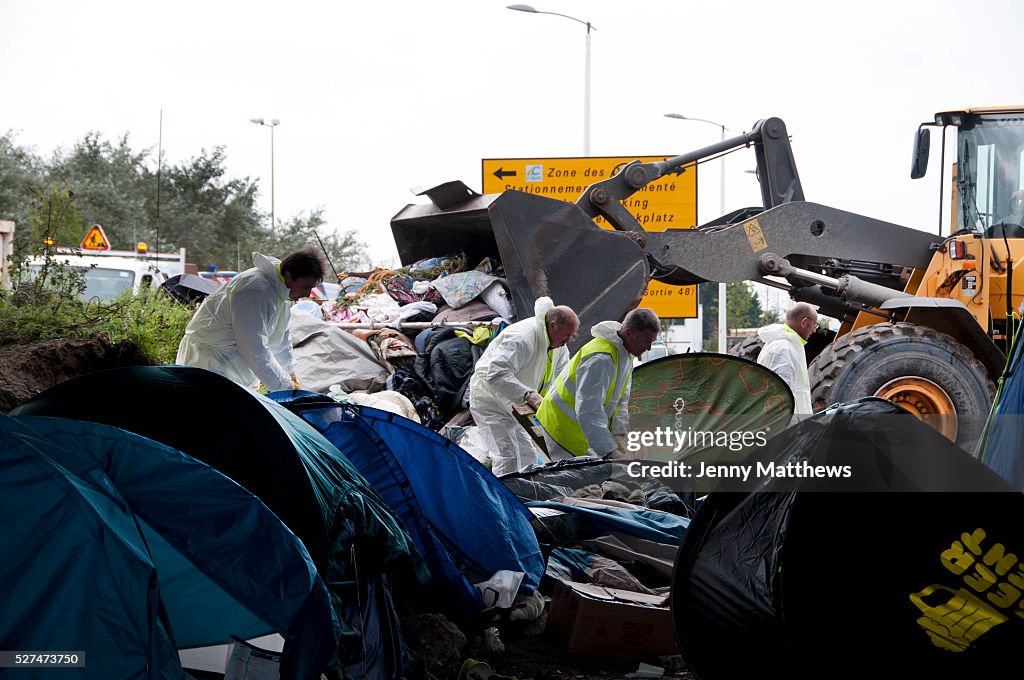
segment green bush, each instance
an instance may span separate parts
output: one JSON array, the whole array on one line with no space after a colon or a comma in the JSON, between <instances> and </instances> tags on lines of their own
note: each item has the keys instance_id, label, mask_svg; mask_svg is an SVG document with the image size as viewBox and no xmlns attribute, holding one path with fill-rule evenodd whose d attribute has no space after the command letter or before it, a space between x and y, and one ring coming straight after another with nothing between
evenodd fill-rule
<instances>
[{"instance_id":1,"label":"green bush","mask_svg":"<svg viewBox=\"0 0 1024 680\"><path fill-rule=\"evenodd\" d=\"M105 334L112 343L127 341L136 345L145 356L156 364L174 363L178 344L195 309L177 302L159 290L148 290L137 296L127 293L113 302L105 303L97 300L83 301L76 295L81 289L73 276L46 276L42 281L20 281L18 276L11 277L19 284L13 290L0 293L0 344L20 342L31 343L66 337L86 338L96 333Z\"/></svg>"},{"instance_id":2,"label":"green bush","mask_svg":"<svg viewBox=\"0 0 1024 680\"><path fill-rule=\"evenodd\" d=\"M170 364L175 362L178 346L195 308L180 303L157 289L144 291L137 296L122 297L111 306L113 313L106 318L100 330L114 342L129 341L136 345L146 357L159 364Z\"/></svg>"}]
</instances>

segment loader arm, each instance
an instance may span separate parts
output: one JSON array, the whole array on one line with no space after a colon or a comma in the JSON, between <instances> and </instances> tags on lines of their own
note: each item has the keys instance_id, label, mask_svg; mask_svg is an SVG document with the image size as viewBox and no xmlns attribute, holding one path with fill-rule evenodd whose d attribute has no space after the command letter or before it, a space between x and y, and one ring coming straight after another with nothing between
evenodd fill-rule
<instances>
[{"instance_id":1,"label":"loader arm","mask_svg":"<svg viewBox=\"0 0 1024 680\"><path fill-rule=\"evenodd\" d=\"M763 204L767 209L792 201L803 201L804 197L785 124L780 118L768 118L757 122L752 131L664 161L645 163L637 161L628 164L615 176L590 185L576 201L576 205L591 219L602 215L617 231L644 232L634 216L625 208L622 202L651 182L673 172L678 172L687 165L743 146L754 145Z\"/></svg>"},{"instance_id":2,"label":"loader arm","mask_svg":"<svg viewBox=\"0 0 1024 680\"><path fill-rule=\"evenodd\" d=\"M936 235L815 203L795 201L776 206L742 223L711 229L681 229L645 233L645 250L654 267L654 278L675 285L697 284L705 281L724 282L755 280L771 272L765 270L760 258L768 253L787 258L796 265L808 269L818 269L831 260L856 260L889 265L898 268L925 268L930 263L934 248L943 241Z\"/></svg>"},{"instance_id":3,"label":"loader arm","mask_svg":"<svg viewBox=\"0 0 1024 680\"><path fill-rule=\"evenodd\" d=\"M620 319L640 302L650 279L681 285L703 282L755 280L767 274L761 256L770 253L805 270L831 276L854 273L866 280L902 290L901 275L906 268L926 266L939 239L926 233L805 201L786 127L778 117L759 120L749 132L674 158L652 163L632 162L612 177L587 187L574 204L511 189L499 195L481 196L460 184L441 187L443 196L430 195L434 206L409 206L391 220L402 263L461 249L472 259L498 255L503 264L519 319L528 316L540 295L576 309L584 329L601 320ZM645 232L622 202L653 181L697 161L747 146L754 146L763 207L733 212L696 229ZM600 229L593 220L602 215L615 230ZM804 281L792 280L793 289L811 290ZM856 309L836 298L839 312Z\"/></svg>"}]
</instances>

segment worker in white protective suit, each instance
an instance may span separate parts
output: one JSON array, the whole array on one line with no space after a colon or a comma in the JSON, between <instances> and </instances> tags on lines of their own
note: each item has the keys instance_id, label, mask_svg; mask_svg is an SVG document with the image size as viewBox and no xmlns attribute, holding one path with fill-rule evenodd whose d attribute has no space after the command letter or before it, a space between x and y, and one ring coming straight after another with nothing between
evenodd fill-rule
<instances>
[{"instance_id":1,"label":"worker in white protective suit","mask_svg":"<svg viewBox=\"0 0 1024 680\"><path fill-rule=\"evenodd\" d=\"M631 311L622 322L604 321L591 328L593 338L574 355L546 395L536 416L543 428L549 456L555 460L587 455L617 459L628 457L625 438L628 431L628 406L634 357L639 357L650 348L660 330L660 320L652 310L642 308Z\"/></svg>"},{"instance_id":2,"label":"worker in white protective suit","mask_svg":"<svg viewBox=\"0 0 1024 680\"><path fill-rule=\"evenodd\" d=\"M494 338L478 361L470 381L470 411L476 425L480 427L492 458L492 472L498 476L518 471L537 462L539 450L512 414L512 405L525 402L536 410L551 383L568 361L567 343L574 337L579 327L579 318L569 307L555 306L549 297L541 297L535 303L533 316L510 325Z\"/></svg>"},{"instance_id":3,"label":"worker in white protective suit","mask_svg":"<svg viewBox=\"0 0 1024 680\"><path fill-rule=\"evenodd\" d=\"M291 301L310 296L311 289L323 279L324 267L318 254L313 249L303 249L287 255L282 261L257 253L252 254L254 267L236 275L206 298L189 323L178 348L176 363L203 368L216 372L247 388L256 388L261 383L270 391L301 388L293 372L292 349L288 328Z\"/></svg>"},{"instance_id":4,"label":"worker in white protective suit","mask_svg":"<svg viewBox=\"0 0 1024 680\"><path fill-rule=\"evenodd\" d=\"M794 396L794 420L810 415L812 411L810 386L804 346L817 327L817 311L806 302L799 302L787 311L786 324L775 324L759 329L758 335L764 343L757 360L759 364L771 370L784 380L790 388Z\"/></svg>"}]
</instances>

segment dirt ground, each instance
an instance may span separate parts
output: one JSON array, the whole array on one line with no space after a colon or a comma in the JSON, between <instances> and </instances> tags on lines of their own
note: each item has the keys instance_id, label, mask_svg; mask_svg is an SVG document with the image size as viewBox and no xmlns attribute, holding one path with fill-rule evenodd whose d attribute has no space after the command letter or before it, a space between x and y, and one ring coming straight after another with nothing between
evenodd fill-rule
<instances>
[{"instance_id":1,"label":"dirt ground","mask_svg":"<svg viewBox=\"0 0 1024 680\"><path fill-rule=\"evenodd\" d=\"M65 380L96 371L124 366L143 365L149 363L134 345L128 343L112 344L100 335L85 339L67 338L32 344L10 344L0 345L0 410L5 413L45 390Z\"/></svg>"},{"instance_id":2,"label":"dirt ground","mask_svg":"<svg viewBox=\"0 0 1024 680\"><path fill-rule=\"evenodd\" d=\"M607 658L567 653L548 633L540 636L515 638L505 641L506 653L498 655L485 655L484 659L491 667L495 673L523 680L617 680L637 671L641 662L657 666L663 663L657 658ZM684 671L673 673L666 671L665 677L683 680L693 680L694 676Z\"/></svg>"}]
</instances>

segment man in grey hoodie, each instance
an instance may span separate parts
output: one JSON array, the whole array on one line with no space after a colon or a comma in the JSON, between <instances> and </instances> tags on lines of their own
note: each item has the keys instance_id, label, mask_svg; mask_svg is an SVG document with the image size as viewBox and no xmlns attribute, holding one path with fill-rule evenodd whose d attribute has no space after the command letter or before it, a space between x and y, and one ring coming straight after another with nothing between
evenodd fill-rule
<instances>
[{"instance_id":1,"label":"man in grey hoodie","mask_svg":"<svg viewBox=\"0 0 1024 680\"><path fill-rule=\"evenodd\" d=\"M810 387L804 345L817 326L817 311L806 302L798 302L788 310L785 324L774 324L760 329L757 334L765 343L756 361L777 374L787 383L794 395L794 417L809 416L812 412Z\"/></svg>"},{"instance_id":2,"label":"man in grey hoodie","mask_svg":"<svg viewBox=\"0 0 1024 680\"><path fill-rule=\"evenodd\" d=\"M592 339L576 353L548 391L536 414L543 429L549 456L554 460L586 455L626 459L625 436L628 431L628 408L633 364L632 357L639 357L650 348L660 329L660 322L653 310L642 308L631 311L622 322L606 321L597 324L591 328Z\"/></svg>"}]
</instances>

